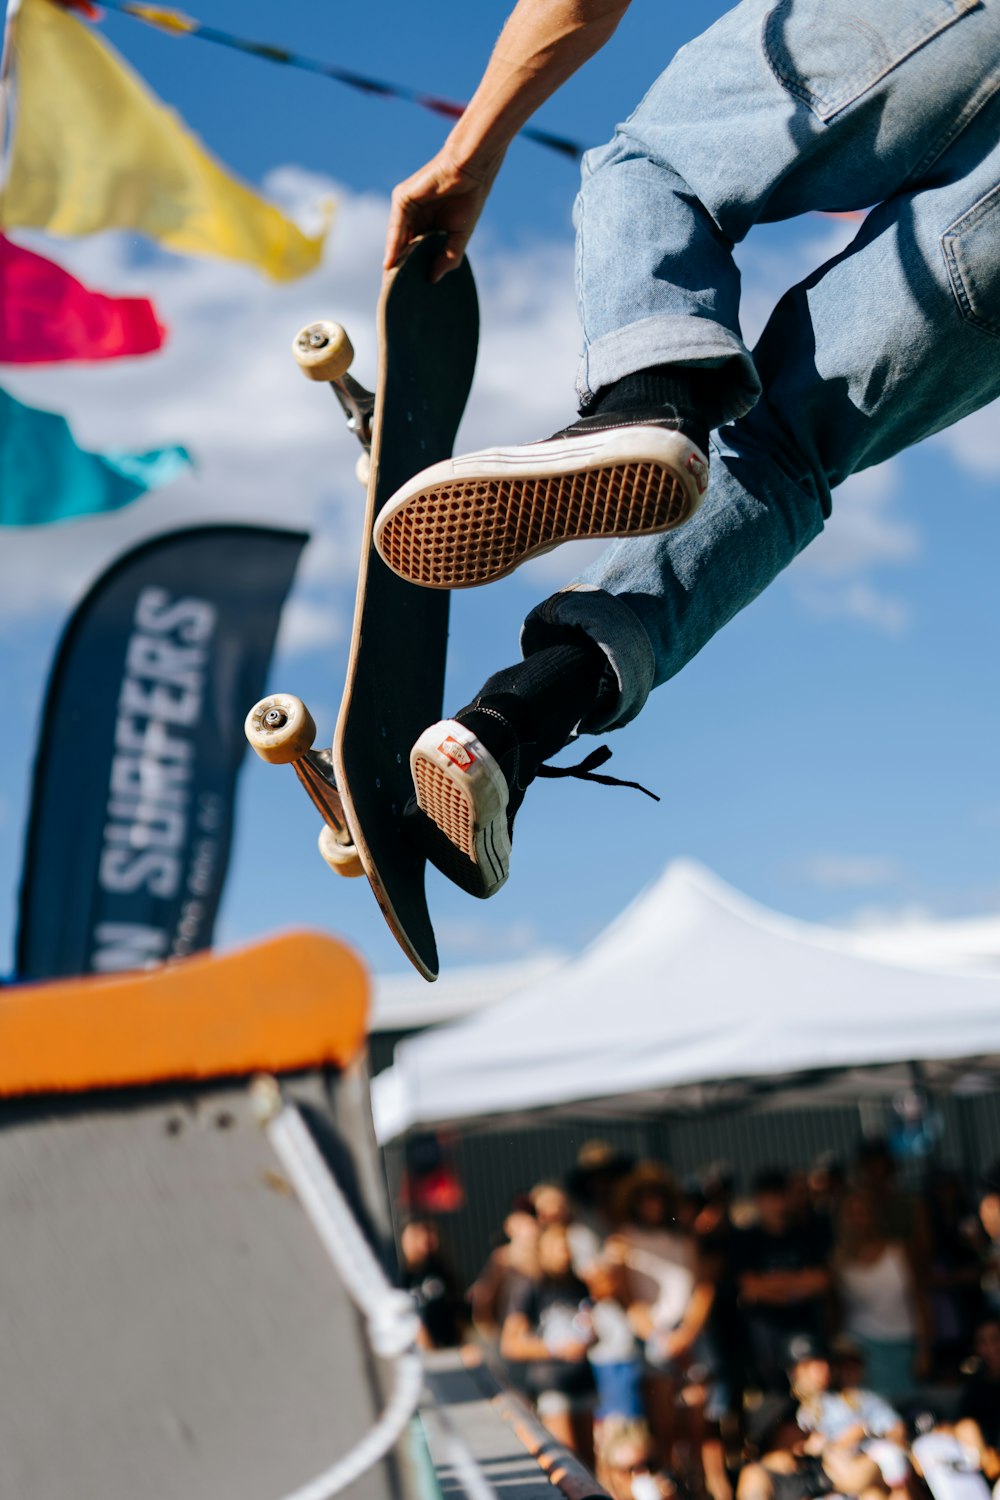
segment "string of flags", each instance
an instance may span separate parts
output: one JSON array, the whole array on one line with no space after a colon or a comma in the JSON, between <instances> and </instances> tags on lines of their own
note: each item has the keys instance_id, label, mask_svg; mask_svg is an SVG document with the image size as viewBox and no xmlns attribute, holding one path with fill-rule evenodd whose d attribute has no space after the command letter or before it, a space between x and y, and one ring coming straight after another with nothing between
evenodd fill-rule
<instances>
[{"instance_id":1,"label":"string of flags","mask_svg":"<svg viewBox=\"0 0 1000 1500\"><path fill-rule=\"evenodd\" d=\"M447 118L457 119L465 109L464 104L423 92L410 86L391 82L353 71L271 44L254 41L203 23L175 9L144 3L139 0L101 0L100 8L123 14L168 33L193 37L267 60L326 77L366 94L405 101ZM519 132L522 136L576 161L582 157L584 149L580 144L559 135L527 125ZM87 9L92 12L96 9L88 5Z\"/></svg>"}]
</instances>

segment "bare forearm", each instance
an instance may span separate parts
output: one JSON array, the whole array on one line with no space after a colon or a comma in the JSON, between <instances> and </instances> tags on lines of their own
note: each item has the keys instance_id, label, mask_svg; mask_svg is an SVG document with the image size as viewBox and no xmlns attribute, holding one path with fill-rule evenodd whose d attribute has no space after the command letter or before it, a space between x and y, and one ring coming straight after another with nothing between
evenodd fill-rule
<instances>
[{"instance_id":1,"label":"bare forearm","mask_svg":"<svg viewBox=\"0 0 1000 1500\"><path fill-rule=\"evenodd\" d=\"M610 38L631 0L520 0L503 29L478 88L463 115L449 136L448 149L458 162L475 170L478 165L486 166L504 152L512 139L534 112Z\"/></svg>"}]
</instances>

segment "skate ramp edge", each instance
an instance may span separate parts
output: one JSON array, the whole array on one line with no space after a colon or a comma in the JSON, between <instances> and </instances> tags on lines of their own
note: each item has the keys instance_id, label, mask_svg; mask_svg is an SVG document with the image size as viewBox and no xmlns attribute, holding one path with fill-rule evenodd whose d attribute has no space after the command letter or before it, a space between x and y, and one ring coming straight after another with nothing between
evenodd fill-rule
<instances>
[{"instance_id":1,"label":"skate ramp edge","mask_svg":"<svg viewBox=\"0 0 1000 1500\"><path fill-rule=\"evenodd\" d=\"M425 1355L425 1396L420 1409L422 1430L440 1494L451 1497L463 1495L469 1500L610 1500L610 1496L583 1465L552 1438L521 1398L505 1387L475 1349L430 1352Z\"/></svg>"},{"instance_id":2,"label":"skate ramp edge","mask_svg":"<svg viewBox=\"0 0 1000 1500\"><path fill-rule=\"evenodd\" d=\"M364 1046L369 1006L369 978L360 958L346 945L322 933L289 932L226 954L201 953L151 970L11 986L0 990L0 1096L117 1088L174 1080L217 1079L262 1071L283 1072L328 1065L344 1068Z\"/></svg>"}]
</instances>

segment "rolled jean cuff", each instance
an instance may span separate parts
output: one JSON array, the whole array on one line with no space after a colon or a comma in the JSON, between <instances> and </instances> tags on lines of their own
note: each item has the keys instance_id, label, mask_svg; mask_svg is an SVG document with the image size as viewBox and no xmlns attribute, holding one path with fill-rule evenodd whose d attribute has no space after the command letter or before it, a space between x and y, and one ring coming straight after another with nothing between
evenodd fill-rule
<instances>
[{"instance_id":1,"label":"rolled jean cuff","mask_svg":"<svg viewBox=\"0 0 1000 1500\"><path fill-rule=\"evenodd\" d=\"M583 411L593 400L599 391L625 376L661 363L718 362L718 400L723 412L719 426L745 416L756 403L762 387L751 355L739 338L722 325L703 318L677 314L645 318L590 341L582 357L577 380L577 392Z\"/></svg>"},{"instance_id":2,"label":"rolled jean cuff","mask_svg":"<svg viewBox=\"0 0 1000 1500\"><path fill-rule=\"evenodd\" d=\"M544 601L529 613L522 628L520 642L525 657L544 647L571 639L574 633L582 631L598 645L606 656L618 686L617 698L603 700L599 711L581 722L581 730L597 734L624 726L641 711L654 684L655 660L652 643L640 620L624 602L594 585L575 583Z\"/></svg>"}]
</instances>

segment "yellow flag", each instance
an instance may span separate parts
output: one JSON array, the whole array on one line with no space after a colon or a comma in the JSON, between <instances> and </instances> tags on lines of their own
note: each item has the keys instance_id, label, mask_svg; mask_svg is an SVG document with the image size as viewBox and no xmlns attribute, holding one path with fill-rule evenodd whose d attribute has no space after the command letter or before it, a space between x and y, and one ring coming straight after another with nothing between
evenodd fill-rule
<instances>
[{"instance_id":1,"label":"yellow flag","mask_svg":"<svg viewBox=\"0 0 1000 1500\"><path fill-rule=\"evenodd\" d=\"M0 218L4 227L31 226L59 235L76 236L109 229L130 229L152 237L175 252L219 257L252 264L276 280L290 280L314 269L321 259L324 234L311 239L275 207L225 171L206 151L177 115L161 103L103 40L52 0L24 0L14 26L18 105L7 186L0 197Z\"/></svg>"}]
</instances>

